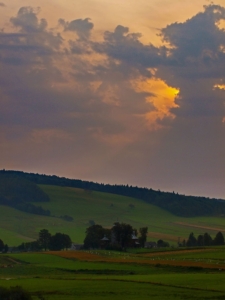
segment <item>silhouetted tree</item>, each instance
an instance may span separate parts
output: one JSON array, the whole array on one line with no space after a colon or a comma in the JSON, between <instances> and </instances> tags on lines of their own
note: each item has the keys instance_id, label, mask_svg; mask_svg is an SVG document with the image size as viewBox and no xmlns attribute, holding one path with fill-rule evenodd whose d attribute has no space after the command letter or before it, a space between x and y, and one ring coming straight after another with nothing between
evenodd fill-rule
<instances>
[{"instance_id":1,"label":"silhouetted tree","mask_svg":"<svg viewBox=\"0 0 225 300\"><path fill-rule=\"evenodd\" d=\"M110 231L111 230L103 228L101 225L95 224L86 229L86 235L84 241L84 247L85 249L94 248L99 248L100 246L100 242L102 238L103 238L105 234L108 236Z\"/></svg>"},{"instance_id":2,"label":"silhouetted tree","mask_svg":"<svg viewBox=\"0 0 225 300\"><path fill-rule=\"evenodd\" d=\"M193 247L197 245L197 241L195 237L193 232L191 233L190 234L186 244L188 247Z\"/></svg>"},{"instance_id":3,"label":"silhouetted tree","mask_svg":"<svg viewBox=\"0 0 225 300\"><path fill-rule=\"evenodd\" d=\"M72 243L70 237L68 235L61 233L56 233L55 235L51 236L49 244L49 249L51 250L58 251L66 248L66 249L70 247Z\"/></svg>"},{"instance_id":4,"label":"silhouetted tree","mask_svg":"<svg viewBox=\"0 0 225 300\"><path fill-rule=\"evenodd\" d=\"M205 234L204 232L203 239L203 246L208 246L212 245L212 241L213 241L211 236L206 232Z\"/></svg>"},{"instance_id":5,"label":"silhouetted tree","mask_svg":"<svg viewBox=\"0 0 225 300\"><path fill-rule=\"evenodd\" d=\"M4 244L2 240L0 238L0 252L2 252L4 248Z\"/></svg>"},{"instance_id":6,"label":"silhouetted tree","mask_svg":"<svg viewBox=\"0 0 225 300\"><path fill-rule=\"evenodd\" d=\"M39 238L38 240L41 246L41 247L45 249L45 251L49 248L50 238L51 240L51 235L47 229L44 229L40 230L39 234Z\"/></svg>"},{"instance_id":7,"label":"silhouetted tree","mask_svg":"<svg viewBox=\"0 0 225 300\"><path fill-rule=\"evenodd\" d=\"M7 244L5 244L4 247L3 252L6 253L7 253L9 248Z\"/></svg>"},{"instance_id":8,"label":"silhouetted tree","mask_svg":"<svg viewBox=\"0 0 225 300\"><path fill-rule=\"evenodd\" d=\"M112 228L112 232L115 238L115 242L123 248L127 248L131 240L132 235L133 231L135 231L130 224L116 222Z\"/></svg>"},{"instance_id":9,"label":"silhouetted tree","mask_svg":"<svg viewBox=\"0 0 225 300\"><path fill-rule=\"evenodd\" d=\"M147 237L148 227L143 227L139 229L139 232L141 236L139 238L139 242L142 248L143 247L145 246L145 241L146 243Z\"/></svg>"},{"instance_id":10,"label":"silhouetted tree","mask_svg":"<svg viewBox=\"0 0 225 300\"><path fill-rule=\"evenodd\" d=\"M199 235L197 238L197 245L200 246L204 246L204 236L203 235Z\"/></svg>"},{"instance_id":11,"label":"silhouetted tree","mask_svg":"<svg viewBox=\"0 0 225 300\"><path fill-rule=\"evenodd\" d=\"M219 231L215 237L213 241L213 244L216 245L224 245L224 238L223 234Z\"/></svg>"}]
</instances>

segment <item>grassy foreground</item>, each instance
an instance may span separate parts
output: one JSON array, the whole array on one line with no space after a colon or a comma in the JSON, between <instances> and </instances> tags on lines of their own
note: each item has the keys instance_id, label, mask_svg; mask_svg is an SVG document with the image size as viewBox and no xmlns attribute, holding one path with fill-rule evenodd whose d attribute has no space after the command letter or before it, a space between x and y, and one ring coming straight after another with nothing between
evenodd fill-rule
<instances>
[{"instance_id":1,"label":"grassy foreground","mask_svg":"<svg viewBox=\"0 0 225 300\"><path fill-rule=\"evenodd\" d=\"M28 253L4 255L0 255L0 286L8 287L17 285L21 286L30 292L36 300L40 294L47 300L60 300L67 299L71 300L80 297L80 299L135 299L225 299L225 247L212 248L165 251L161 252L157 251L142 253L123 253L108 251L68 251L37 253Z\"/></svg>"},{"instance_id":2,"label":"grassy foreground","mask_svg":"<svg viewBox=\"0 0 225 300\"><path fill-rule=\"evenodd\" d=\"M37 239L40 229L46 228L53 234L60 232L70 235L73 242L82 243L84 239L86 229L89 225L89 220L94 220L96 224L100 224L106 227L111 227L115 221L128 223L137 229L144 226L148 226L149 230L148 240L155 240L162 239L167 241L171 244L176 245L179 236L181 240L188 237L189 233L193 231L196 235L207 232L214 237L218 231L225 233L225 217L211 217L183 218L175 216L166 211L137 199L112 194L96 192L90 192L80 189L64 187L42 185L41 188L50 196L50 202L40 203L35 204L40 205L45 209L49 209L53 216L51 217L41 216L22 212L12 208L1 205L0 232L0 238L10 246L17 245L23 242ZM69 215L75 219L71 222L65 221L59 217L63 215Z\"/></svg>"}]
</instances>

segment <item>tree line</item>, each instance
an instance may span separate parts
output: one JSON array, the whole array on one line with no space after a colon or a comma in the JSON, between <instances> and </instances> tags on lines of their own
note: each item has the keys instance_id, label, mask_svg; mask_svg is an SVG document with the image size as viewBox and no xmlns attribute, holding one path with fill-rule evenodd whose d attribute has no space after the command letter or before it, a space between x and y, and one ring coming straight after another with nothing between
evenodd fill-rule
<instances>
[{"instance_id":1,"label":"tree line","mask_svg":"<svg viewBox=\"0 0 225 300\"><path fill-rule=\"evenodd\" d=\"M35 205L34 202L47 202L50 200L48 195L35 183L25 178L21 177L16 174L4 172L0 172L0 205L4 205L9 206L22 211L33 214L43 215L50 216L50 211L44 209L39 205Z\"/></svg>"},{"instance_id":2,"label":"tree line","mask_svg":"<svg viewBox=\"0 0 225 300\"><path fill-rule=\"evenodd\" d=\"M35 241L23 243L19 245L19 246L15 248L20 251L36 251L45 250L45 251L49 250L54 251L58 251L66 249L66 250L71 247L72 243L70 236L66 234L62 233L57 233L53 235L46 229L43 229L39 231L38 239Z\"/></svg>"},{"instance_id":3,"label":"tree line","mask_svg":"<svg viewBox=\"0 0 225 300\"><path fill-rule=\"evenodd\" d=\"M214 238L211 237L209 233L200 234L196 238L193 232L191 232L186 242L184 239L183 241L179 246L189 247L204 246L215 246L224 245L224 238L223 234L219 231Z\"/></svg>"},{"instance_id":4,"label":"tree line","mask_svg":"<svg viewBox=\"0 0 225 300\"><path fill-rule=\"evenodd\" d=\"M185 217L202 216L225 215L225 202L220 199L212 199L204 197L200 197L181 195L174 192L164 192L147 188L143 188L126 185L113 185L84 181L77 179L70 179L63 177L52 176L41 174L26 173L19 171L9 171L1 170L0 174L8 174L24 178L37 184L41 184L61 186L80 188L86 191L97 191L121 195L136 198L157 206L170 212L175 215Z\"/></svg>"}]
</instances>

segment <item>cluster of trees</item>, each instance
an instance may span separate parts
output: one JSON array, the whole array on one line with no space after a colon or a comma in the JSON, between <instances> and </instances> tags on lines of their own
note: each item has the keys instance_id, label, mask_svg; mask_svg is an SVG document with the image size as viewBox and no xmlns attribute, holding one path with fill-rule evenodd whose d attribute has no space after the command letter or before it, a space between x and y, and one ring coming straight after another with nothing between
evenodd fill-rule
<instances>
[{"instance_id":1,"label":"cluster of trees","mask_svg":"<svg viewBox=\"0 0 225 300\"><path fill-rule=\"evenodd\" d=\"M220 245L224 245L224 238L223 234L219 231L213 239L207 232L201 235L198 235L197 239L192 231L190 234L186 242L185 239L180 246L194 247L197 246L205 246Z\"/></svg>"},{"instance_id":2,"label":"cluster of trees","mask_svg":"<svg viewBox=\"0 0 225 300\"><path fill-rule=\"evenodd\" d=\"M40 206L33 205L33 202L49 202L49 196L42 190L35 183L24 178L16 174L5 172L0 172L0 204L3 205L9 206L22 211L34 214L50 216L50 211L44 209Z\"/></svg>"},{"instance_id":3,"label":"cluster of trees","mask_svg":"<svg viewBox=\"0 0 225 300\"><path fill-rule=\"evenodd\" d=\"M137 236L138 232L129 224L116 222L111 229L104 228L100 225L96 224L92 225L86 229L86 235L84 241L84 249L95 248L99 248L103 247L109 249L116 249L120 250L135 246L135 242L142 247L144 247L147 237L148 227L143 227L138 230L140 235L137 239L133 240L134 235ZM105 238L105 241L102 239Z\"/></svg>"},{"instance_id":4,"label":"cluster of trees","mask_svg":"<svg viewBox=\"0 0 225 300\"><path fill-rule=\"evenodd\" d=\"M157 247L159 248L166 247L170 247L170 244L167 242L161 239L160 238L157 242Z\"/></svg>"},{"instance_id":5,"label":"cluster of trees","mask_svg":"<svg viewBox=\"0 0 225 300\"><path fill-rule=\"evenodd\" d=\"M176 215L185 217L202 216L208 216L225 214L225 202L220 199L211 199L204 197L187 196L172 192L165 192L157 191L152 189L135 187L126 185L116 185L102 184L74 179L69 179L62 177L44 175L28 173L16 171L9 171L1 170L0 174L8 174L21 177L38 184L42 184L73 187L84 189L86 191L97 191L116 194L140 199L146 202L160 207Z\"/></svg>"},{"instance_id":6,"label":"cluster of trees","mask_svg":"<svg viewBox=\"0 0 225 300\"><path fill-rule=\"evenodd\" d=\"M62 233L56 233L55 235L51 235L51 234L47 229L44 229L40 230L38 239L36 241L25 243L23 243L17 247L18 250L25 251L36 251L44 249L45 251L48 250L57 251L70 248L72 243L70 236L66 234Z\"/></svg>"}]
</instances>

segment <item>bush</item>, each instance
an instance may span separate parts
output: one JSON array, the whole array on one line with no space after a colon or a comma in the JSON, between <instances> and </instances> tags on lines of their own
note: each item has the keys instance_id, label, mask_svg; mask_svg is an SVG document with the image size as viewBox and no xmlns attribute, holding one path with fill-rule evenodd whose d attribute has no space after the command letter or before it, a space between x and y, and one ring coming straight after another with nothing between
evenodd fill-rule
<instances>
[{"instance_id":1,"label":"bush","mask_svg":"<svg viewBox=\"0 0 225 300\"><path fill-rule=\"evenodd\" d=\"M32 300L32 298L30 294L26 291L20 287L18 286L14 287L10 287L10 289L4 288L5 287L0 287L0 299L3 300Z\"/></svg>"}]
</instances>

